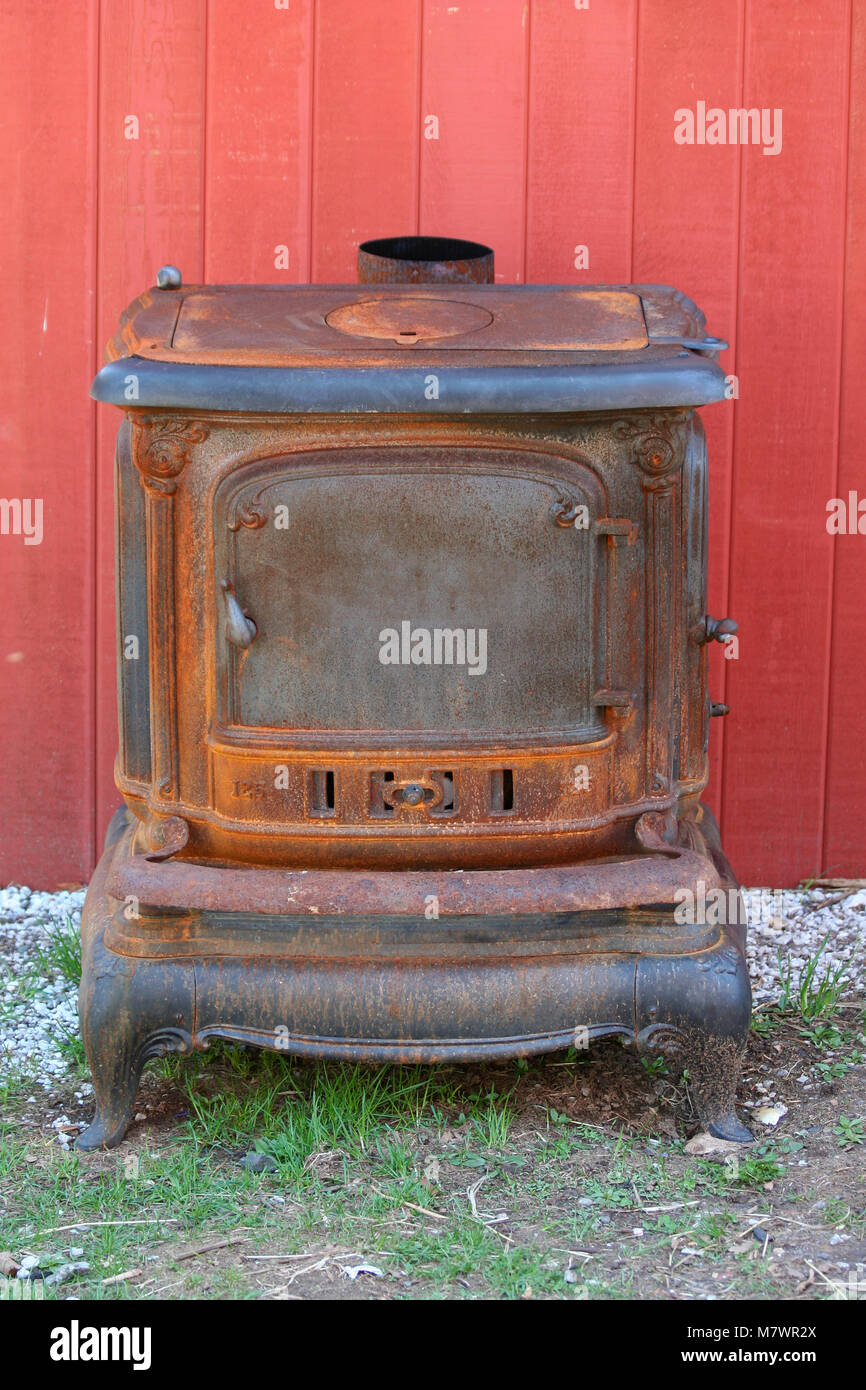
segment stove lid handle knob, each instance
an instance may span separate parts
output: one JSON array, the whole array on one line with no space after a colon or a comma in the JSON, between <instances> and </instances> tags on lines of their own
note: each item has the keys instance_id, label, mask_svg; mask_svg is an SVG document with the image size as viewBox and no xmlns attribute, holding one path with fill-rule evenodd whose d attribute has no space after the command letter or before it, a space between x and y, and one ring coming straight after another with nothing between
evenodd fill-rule
<instances>
[{"instance_id":1,"label":"stove lid handle knob","mask_svg":"<svg viewBox=\"0 0 866 1390\"><path fill-rule=\"evenodd\" d=\"M157 288L165 290L171 290L180 288L182 283L182 278L181 271L175 266L168 264L159 268L156 278Z\"/></svg>"},{"instance_id":2,"label":"stove lid handle knob","mask_svg":"<svg viewBox=\"0 0 866 1390\"><path fill-rule=\"evenodd\" d=\"M221 586L225 602L226 614L225 634L228 641L239 648L248 648L257 635L257 627L254 621L244 612L236 597L233 584L227 579L222 579Z\"/></svg>"}]
</instances>

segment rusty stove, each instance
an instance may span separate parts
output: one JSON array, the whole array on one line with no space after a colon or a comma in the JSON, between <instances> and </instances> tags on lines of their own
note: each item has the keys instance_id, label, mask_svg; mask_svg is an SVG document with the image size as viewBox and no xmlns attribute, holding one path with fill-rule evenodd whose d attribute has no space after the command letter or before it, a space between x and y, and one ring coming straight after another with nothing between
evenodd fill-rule
<instances>
[{"instance_id":1,"label":"rusty stove","mask_svg":"<svg viewBox=\"0 0 866 1390\"><path fill-rule=\"evenodd\" d=\"M724 398L719 348L694 303L661 286L496 286L488 248L430 238L402 238L361 247L361 286L185 286L172 266L126 310L92 394L123 409L116 454L119 744L116 778L123 799L84 905L81 1015L98 1108L80 1147L115 1146L127 1128L143 1063L155 1054L206 1046L214 1036L309 1056L414 1063L538 1054L618 1033L642 1050L678 1051L687 1063L704 1122L720 1136L747 1141L733 1097L751 1006L741 927L683 907L737 889L712 817L699 800L707 778L708 718L706 644L736 629L706 615L707 460L698 407Z\"/></svg>"}]
</instances>

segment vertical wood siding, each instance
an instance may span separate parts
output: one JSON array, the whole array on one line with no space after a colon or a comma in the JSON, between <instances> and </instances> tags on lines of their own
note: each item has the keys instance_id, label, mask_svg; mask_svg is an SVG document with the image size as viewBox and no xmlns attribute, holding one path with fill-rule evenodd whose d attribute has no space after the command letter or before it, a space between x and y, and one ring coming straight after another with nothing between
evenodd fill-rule
<instances>
[{"instance_id":1,"label":"vertical wood siding","mask_svg":"<svg viewBox=\"0 0 866 1390\"><path fill-rule=\"evenodd\" d=\"M118 415L87 401L88 383L121 308L170 260L192 281L353 281L356 244L371 236L417 231L474 238L494 245L500 282L669 282L693 296L731 346L722 363L739 381L739 399L704 411L711 452L711 611L741 621L739 660L712 651L712 694L733 707L727 721L714 721L708 799L721 816L727 850L744 881L789 884L810 873L862 874L866 868L866 706L862 685L866 631L866 535L827 535L827 500L866 492L866 458L858 413L866 363L866 17L854 0L588 0L350 0L0 0L0 58L4 92L0 234L4 272L0 497L43 498L44 541L0 534L0 877L46 887L88 876L116 797L111 774L116 738L113 630L112 448ZM673 112L696 105L782 109L783 149L773 156L752 145L676 144Z\"/></svg>"}]
</instances>

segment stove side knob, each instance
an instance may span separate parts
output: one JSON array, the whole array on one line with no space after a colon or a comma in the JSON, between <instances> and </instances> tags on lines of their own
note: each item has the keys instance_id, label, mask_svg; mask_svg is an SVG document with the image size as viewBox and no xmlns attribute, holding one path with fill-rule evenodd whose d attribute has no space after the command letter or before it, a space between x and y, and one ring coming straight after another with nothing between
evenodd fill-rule
<instances>
[{"instance_id":1,"label":"stove side knob","mask_svg":"<svg viewBox=\"0 0 866 1390\"><path fill-rule=\"evenodd\" d=\"M707 613L695 626L694 636L697 643L701 645L714 640L723 643L738 633L738 623L730 618L717 619Z\"/></svg>"}]
</instances>

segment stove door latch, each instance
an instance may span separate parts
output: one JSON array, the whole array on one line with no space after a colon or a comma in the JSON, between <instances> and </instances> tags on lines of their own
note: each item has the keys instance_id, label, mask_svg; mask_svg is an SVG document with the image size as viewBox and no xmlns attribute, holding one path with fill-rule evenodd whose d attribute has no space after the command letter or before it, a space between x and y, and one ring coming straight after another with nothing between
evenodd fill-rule
<instances>
[{"instance_id":1,"label":"stove door latch","mask_svg":"<svg viewBox=\"0 0 866 1390\"><path fill-rule=\"evenodd\" d=\"M233 585L230 580L224 578L221 582L226 612L225 635L227 640L235 646L242 649L248 648L257 635L257 627L254 621L245 613L237 599Z\"/></svg>"},{"instance_id":2,"label":"stove door latch","mask_svg":"<svg viewBox=\"0 0 866 1390\"><path fill-rule=\"evenodd\" d=\"M637 538L638 530L636 525L631 519L622 517L603 517L595 520L593 527L595 534L607 538L610 544L615 546L622 545L632 546Z\"/></svg>"},{"instance_id":3,"label":"stove door latch","mask_svg":"<svg viewBox=\"0 0 866 1390\"><path fill-rule=\"evenodd\" d=\"M623 727L629 721L634 711L634 702L632 694L628 691L605 689L600 689L593 694L592 703L596 708L604 709L607 713L607 722L617 728Z\"/></svg>"}]
</instances>

